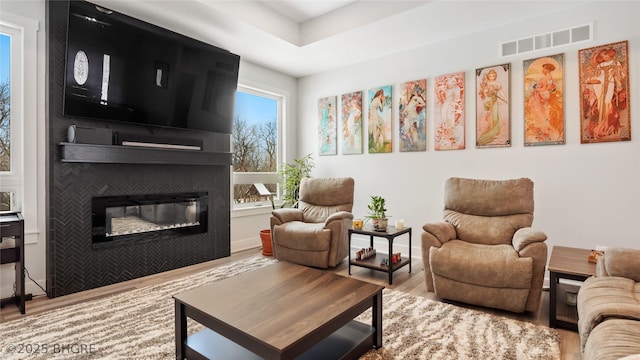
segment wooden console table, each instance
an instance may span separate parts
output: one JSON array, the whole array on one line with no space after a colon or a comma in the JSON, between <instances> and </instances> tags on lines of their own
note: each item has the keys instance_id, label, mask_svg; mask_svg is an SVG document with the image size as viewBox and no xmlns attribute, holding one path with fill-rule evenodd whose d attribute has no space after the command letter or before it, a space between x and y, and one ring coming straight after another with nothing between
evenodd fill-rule
<instances>
[{"instance_id":1,"label":"wooden console table","mask_svg":"<svg viewBox=\"0 0 640 360\"><path fill-rule=\"evenodd\" d=\"M588 262L588 257L591 250L559 246L553 246L548 268L550 275L549 325L552 328L560 327L575 331L577 331L577 310L575 305L567 304L563 297L558 298L558 293L565 294L568 287L577 293L579 287L562 284L560 284L560 279L567 279L581 282L596 274L596 265Z\"/></svg>"},{"instance_id":2,"label":"wooden console table","mask_svg":"<svg viewBox=\"0 0 640 360\"><path fill-rule=\"evenodd\" d=\"M4 240L4 238L11 237L15 238L15 246L11 248L4 248L0 250L0 264L15 263L15 281L16 283L15 296L0 300L0 306L3 307L8 304L12 303L16 303L21 313L25 315L25 302L27 299L25 292L24 254L24 220L21 213L0 214L0 241Z\"/></svg>"}]
</instances>

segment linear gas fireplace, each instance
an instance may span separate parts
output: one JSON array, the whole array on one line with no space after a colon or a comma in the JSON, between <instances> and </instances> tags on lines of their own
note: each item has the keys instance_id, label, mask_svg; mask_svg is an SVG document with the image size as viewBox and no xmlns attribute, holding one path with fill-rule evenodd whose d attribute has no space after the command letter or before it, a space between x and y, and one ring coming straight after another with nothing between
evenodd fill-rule
<instances>
[{"instance_id":1,"label":"linear gas fireplace","mask_svg":"<svg viewBox=\"0 0 640 360\"><path fill-rule=\"evenodd\" d=\"M94 245L107 243L116 244L126 244L163 238L202 233L207 233L208 196L206 192L193 193L163 194L96 197L92 197L92 241Z\"/></svg>"}]
</instances>

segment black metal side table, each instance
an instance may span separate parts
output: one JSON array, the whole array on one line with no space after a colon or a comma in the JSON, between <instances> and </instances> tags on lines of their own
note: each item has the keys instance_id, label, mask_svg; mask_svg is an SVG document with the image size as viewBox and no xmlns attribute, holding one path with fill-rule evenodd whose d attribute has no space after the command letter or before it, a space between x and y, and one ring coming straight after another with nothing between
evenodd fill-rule
<instances>
[{"instance_id":1,"label":"black metal side table","mask_svg":"<svg viewBox=\"0 0 640 360\"><path fill-rule=\"evenodd\" d=\"M25 301L32 297L25 294L24 254L24 220L21 213L13 213L9 214L4 214L0 215L0 239L8 237L12 237L16 240L14 247L8 248L4 248L0 250L0 264L15 263L15 279L16 285L15 292L15 296L1 300L0 303L2 307L10 303L16 303L21 313L25 315Z\"/></svg>"},{"instance_id":2,"label":"black metal side table","mask_svg":"<svg viewBox=\"0 0 640 360\"><path fill-rule=\"evenodd\" d=\"M393 279L393 272L407 265L409 266L409 273L411 273L411 253L412 231L411 227L406 227L399 229L389 226L386 231L375 231L372 226L367 226L361 229L355 229L351 228L348 230L349 240L349 275L351 275L351 266L354 265L388 273L388 281L391 286ZM374 249L374 237L386 238L388 242L388 257L383 254L379 254L360 260L353 258L351 248L352 234L368 235L370 238L370 247ZM404 234L408 234L409 257L401 256L395 263L392 261L394 240L397 237ZM385 263L385 257L387 261Z\"/></svg>"},{"instance_id":3,"label":"black metal side table","mask_svg":"<svg viewBox=\"0 0 640 360\"><path fill-rule=\"evenodd\" d=\"M560 279L566 279L575 281L584 282L587 278L596 274L596 264L587 262L590 250L586 249L558 246L553 246L548 266L547 268L550 274L549 317L549 327L554 328L560 327L570 330L577 331L577 308L575 304L569 305L565 300L558 296L559 293L564 293L569 287L577 294L579 287L560 283Z\"/></svg>"}]
</instances>

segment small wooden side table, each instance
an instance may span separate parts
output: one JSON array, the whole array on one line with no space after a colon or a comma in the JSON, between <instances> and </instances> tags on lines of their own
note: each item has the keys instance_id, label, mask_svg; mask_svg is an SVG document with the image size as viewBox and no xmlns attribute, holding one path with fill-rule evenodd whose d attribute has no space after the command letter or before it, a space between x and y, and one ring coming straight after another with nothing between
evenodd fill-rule
<instances>
[{"instance_id":1,"label":"small wooden side table","mask_svg":"<svg viewBox=\"0 0 640 360\"><path fill-rule=\"evenodd\" d=\"M409 273L411 273L411 248L412 232L411 227L406 227L399 229L389 226L386 231L375 231L370 225L361 229L355 229L351 228L348 230L349 240L349 268L348 272L351 276L351 266L354 265L388 273L388 283L392 286L393 276L393 272L407 265L409 266ZM389 265L383 264L384 256L380 254L361 260L353 259L351 253L351 240L352 234L368 235L370 238L370 247L374 248L374 237L379 237L386 238L388 242L388 250L389 254L387 257ZM408 238L409 256L400 258L396 263L391 263L391 257L393 253L393 244L395 238L404 234L408 234Z\"/></svg>"},{"instance_id":2,"label":"small wooden side table","mask_svg":"<svg viewBox=\"0 0 640 360\"><path fill-rule=\"evenodd\" d=\"M571 306L558 300L558 291L560 291L560 279L567 279L581 282L596 274L596 265L587 261L591 250L559 246L553 246L548 268L550 275L549 325L552 328L559 327L575 331L577 331L577 313L575 306ZM559 319L559 307L563 307L564 313Z\"/></svg>"}]
</instances>

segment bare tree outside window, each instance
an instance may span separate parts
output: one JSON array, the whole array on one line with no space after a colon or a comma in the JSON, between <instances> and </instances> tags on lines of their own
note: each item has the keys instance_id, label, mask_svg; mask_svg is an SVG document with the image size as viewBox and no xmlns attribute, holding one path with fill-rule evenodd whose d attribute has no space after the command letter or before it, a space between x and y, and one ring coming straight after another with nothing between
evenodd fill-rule
<instances>
[{"instance_id":1,"label":"bare tree outside window","mask_svg":"<svg viewBox=\"0 0 640 360\"><path fill-rule=\"evenodd\" d=\"M234 118L232 134L233 158L233 173L277 173L278 163L278 100L253 93L238 91L236 95L236 114ZM261 202L269 199L249 180L234 184L234 200L236 204ZM272 194L277 193L277 183L263 183ZM253 176L252 179L259 179L259 176Z\"/></svg>"},{"instance_id":2,"label":"bare tree outside window","mask_svg":"<svg viewBox=\"0 0 640 360\"><path fill-rule=\"evenodd\" d=\"M233 133L232 137L233 141L233 168L235 172L251 172L256 171L259 161L259 150L258 137L256 125L249 125L246 120L242 120L237 116L235 116L232 129Z\"/></svg>"},{"instance_id":3,"label":"bare tree outside window","mask_svg":"<svg viewBox=\"0 0 640 360\"><path fill-rule=\"evenodd\" d=\"M0 171L6 172L11 171L11 150L10 107L10 89L9 82L1 82L0 85Z\"/></svg>"},{"instance_id":4,"label":"bare tree outside window","mask_svg":"<svg viewBox=\"0 0 640 360\"><path fill-rule=\"evenodd\" d=\"M11 149L11 90L10 85L11 43L11 37L3 33L0 36L0 174L4 174L0 181L0 185L7 185L7 179L3 176L12 175L7 173L12 172ZM0 213L12 210L12 192L5 186L0 186Z\"/></svg>"},{"instance_id":5,"label":"bare tree outside window","mask_svg":"<svg viewBox=\"0 0 640 360\"><path fill-rule=\"evenodd\" d=\"M11 171L11 119L10 105L11 97L10 81L11 59L11 36L0 32L0 172L7 172Z\"/></svg>"}]
</instances>

